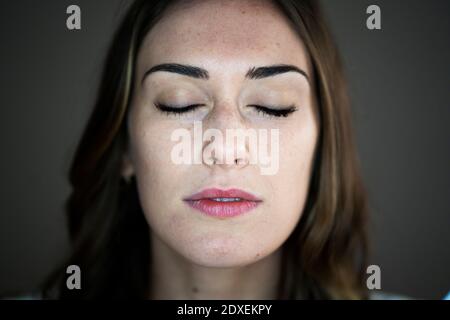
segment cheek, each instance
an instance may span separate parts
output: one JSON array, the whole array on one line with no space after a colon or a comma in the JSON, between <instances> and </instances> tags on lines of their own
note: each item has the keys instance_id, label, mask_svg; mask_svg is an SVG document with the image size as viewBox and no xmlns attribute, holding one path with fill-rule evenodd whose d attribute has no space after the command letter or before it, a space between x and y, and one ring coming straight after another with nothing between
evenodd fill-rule
<instances>
[{"instance_id":1,"label":"cheek","mask_svg":"<svg viewBox=\"0 0 450 320\"><path fill-rule=\"evenodd\" d=\"M138 194L142 210L149 227L153 235L156 235L172 248L174 243L180 242L181 243L189 241L189 226L184 216L179 214L182 210L182 202L177 200L181 198L180 189L180 181L186 181L183 178L185 175L181 166L173 164L170 157L173 142L170 139L170 128L167 128L151 121L135 122L130 133L132 160L136 177Z\"/></svg>"},{"instance_id":2,"label":"cheek","mask_svg":"<svg viewBox=\"0 0 450 320\"><path fill-rule=\"evenodd\" d=\"M168 168L171 165L166 156L167 154L166 150L167 146L162 139L156 138L155 135L148 131L144 131L141 136L137 137L134 142L132 149L132 159L135 170L136 177L140 187L145 191L146 196L152 195L156 192L158 192L158 188L160 184L160 178Z\"/></svg>"},{"instance_id":3,"label":"cheek","mask_svg":"<svg viewBox=\"0 0 450 320\"><path fill-rule=\"evenodd\" d=\"M294 219L299 217L306 201L313 164L313 160L317 138L317 128L314 121L305 121L304 123L296 126L290 127L280 131L280 153L279 170L278 174L272 177L272 187L274 191L274 197L273 202L275 206L281 209L277 212L284 212L285 217L290 215Z\"/></svg>"},{"instance_id":4,"label":"cheek","mask_svg":"<svg viewBox=\"0 0 450 320\"><path fill-rule=\"evenodd\" d=\"M146 215L155 214L165 210L161 206L165 203L170 203L171 198L176 190L177 177L179 174L180 167L172 163L170 156L173 143L170 138L172 130L166 126L158 124L148 119L143 119L132 123L130 132L131 146L131 157L138 185L138 190L140 197L142 206ZM167 179L171 177L174 179Z\"/></svg>"}]
</instances>

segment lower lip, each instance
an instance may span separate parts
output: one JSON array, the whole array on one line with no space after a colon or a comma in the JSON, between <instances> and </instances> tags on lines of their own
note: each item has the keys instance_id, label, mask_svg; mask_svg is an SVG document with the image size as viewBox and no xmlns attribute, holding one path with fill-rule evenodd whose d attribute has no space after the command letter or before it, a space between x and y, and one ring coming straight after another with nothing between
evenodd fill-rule
<instances>
[{"instance_id":1,"label":"lower lip","mask_svg":"<svg viewBox=\"0 0 450 320\"><path fill-rule=\"evenodd\" d=\"M207 215L217 217L232 217L240 215L245 213L255 208L259 205L260 201L250 201L246 200L230 202L220 202L208 199L202 199L198 200L186 200L187 203L193 208L198 210Z\"/></svg>"}]
</instances>

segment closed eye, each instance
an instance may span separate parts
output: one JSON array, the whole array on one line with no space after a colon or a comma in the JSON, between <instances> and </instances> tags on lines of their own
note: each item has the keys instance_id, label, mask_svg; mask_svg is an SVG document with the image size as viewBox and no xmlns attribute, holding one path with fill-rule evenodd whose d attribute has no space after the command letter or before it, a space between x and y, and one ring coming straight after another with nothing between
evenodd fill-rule
<instances>
[{"instance_id":1,"label":"closed eye","mask_svg":"<svg viewBox=\"0 0 450 320\"><path fill-rule=\"evenodd\" d=\"M179 114L186 113L194 110L203 105L199 104L195 104L182 107L178 107L166 105L159 103L155 103L155 107L161 111L166 113L170 113Z\"/></svg>"},{"instance_id":2,"label":"closed eye","mask_svg":"<svg viewBox=\"0 0 450 320\"><path fill-rule=\"evenodd\" d=\"M293 112L297 111L297 108L293 105L286 108L277 108L264 106L258 105L249 105L249 107L251 107L255 108L258 113L262 113L265 115L279 117L286 117L293 113Z\"/></svg>"}]
</instances>

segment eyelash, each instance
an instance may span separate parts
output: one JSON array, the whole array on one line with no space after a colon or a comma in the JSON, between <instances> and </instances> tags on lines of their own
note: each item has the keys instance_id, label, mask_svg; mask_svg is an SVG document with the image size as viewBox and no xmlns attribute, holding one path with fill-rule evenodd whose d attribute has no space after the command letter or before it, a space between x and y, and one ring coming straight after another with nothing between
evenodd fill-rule
<instances>
[{"instance_id":1,"label":"eyelash","mask_svg":"<svg viewBox=\"0 0 450 320\"><path fill-rule=\"evenodd\" d=\"M248 105L256 109L256 111L264 116L273 117L287 117L294 112L298 109L293 105L286 108L281 109L277 109L259 105ZM155 103L155 107L162 112L168 115L173 114L178 115L194 111L194 110L203 105L199 104L195 104L183 107L175 107L166 105L159 103Z\"/></svg>"},{"instance_id":2,"label":"eyelash","mask_svg":"<svg viewBox=\"0 0 450 320\"><path fill-rule=\"evenodd\" d=\"M298 110L297 109L294 105L288 106L290 107L279 109L278 107L277 109L264 106L256 105L248 105L251 107L255 108L258 113L264 115L262 116L277 117L287 117L294 112Z\"/></svg>"},{"instance_id":3,"label":"eyelash","mask_svg":"<svg viewBox=\"0 0 450 320\"><path fill-rule=\"evenodd\" d=\"M175 107L166 105L159 103L155 103L155 107L162 112L168 115L172 114L176 114L177 115L187 113L193 111L197 108L203 105L199 104L196 104L183 107Z\"/></svg>"}]
</instances>

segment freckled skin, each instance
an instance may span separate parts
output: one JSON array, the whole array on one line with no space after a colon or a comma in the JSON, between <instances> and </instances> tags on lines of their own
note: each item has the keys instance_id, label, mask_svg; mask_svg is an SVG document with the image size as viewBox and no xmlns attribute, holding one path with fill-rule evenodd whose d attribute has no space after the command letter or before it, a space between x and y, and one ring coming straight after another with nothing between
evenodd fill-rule
<instances>
[{"instance_id":1,"label":"freckled skin","mask_svg":"<svg viewBox=\"0 0 450 320\"><path fill-rule=\"evenodd\" d=\"M316 108L312 89L304 77L293 72L262 80L247 80L243 77L250 67L278 64L294 64L311 75L311 69L308 55L301 40L281 12L268 1L195 1L173 7L145 38L138 56L135 83L139 83L145 71L156 64L172 62L194 65L209 70L210 80L193 79L165 72L158 72L148 77L142 86L135 86L128 122L131 149L126 165L137 178L139 197L153 237L157 237L181 259L205 267L233 267L248 266L268 257L280 248L298 222L305 204L318 132ZM200 115L173 117L164 115L152 105L162 97L175 100L183 105L200 102L208 105L207 114L202 115L204 131L208 128L230 128L279 129L280 137L279 172L272 176L261 175L257 165L249 165L242 168L204 165L174 165L170 159L170 152L176 142L169 140L173 130L182 127L192 130L193 120ZM241 188L263 198L263 203L253 211L231 219L217 219L206 216L187 206L181 199L209 186ZM263 118L244 106L269 97L281 105L296 104L299 110L283 119Z\"/></svg>"}]
</instances>

